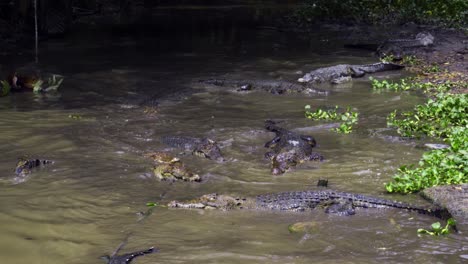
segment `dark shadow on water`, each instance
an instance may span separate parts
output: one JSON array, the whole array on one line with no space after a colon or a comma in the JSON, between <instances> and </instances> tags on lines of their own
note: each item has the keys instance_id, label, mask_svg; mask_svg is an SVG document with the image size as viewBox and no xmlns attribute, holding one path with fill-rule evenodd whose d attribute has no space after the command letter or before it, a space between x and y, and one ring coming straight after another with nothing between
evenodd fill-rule
<instances>
[{"instance_id":1,"label":"dark shadow on water","mask_svg":"<svg viewBox=\"0 0 468 264\"><path fill-rule=\"evenodd\" d=\"M116 20L114 17L91 17L76 23L72 32L63 38L49 39L42 42L40 46L40 71L64 74L65 80L61 88L59 97L42 97L39 105L29 104L30 100L37 100L38 96L16 95L20 99L15 102L18 108L33 109L47 107L77 108L110 103L119 103L127 98L133 101L143 101L149 98L167 98L174 94L187 93L187 84L193 79L208 73L225 73L235 70L244 62L257 57L267 57L289 52L292 46L296 49L307 48L308 42L296 41L293 35L278 31L274 26L276 21L284 15L293 5L265 5L183 6L161 6L145 13L141 18L130 22ZM29 64L32 57L31 50L23 50L15 54L11 53L3 57L0 71L3 76L11 69L19 69ZM22 104L21 100L29 103Z\"/></svg>"}]
</instances>

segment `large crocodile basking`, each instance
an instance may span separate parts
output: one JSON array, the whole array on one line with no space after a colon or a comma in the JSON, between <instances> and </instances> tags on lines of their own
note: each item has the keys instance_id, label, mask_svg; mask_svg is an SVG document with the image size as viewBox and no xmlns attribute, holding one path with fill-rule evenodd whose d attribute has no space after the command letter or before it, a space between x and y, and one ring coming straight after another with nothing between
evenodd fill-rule
<instances>
[{"instance_id":1,"label":"large crocodile basking","mask_svg":"<svg viewBox=\"0 0 468 264\"><path fill-rule=\"evenodd\" d=\"M255 197L244 198L226 195L210 194L204 195L196 199L183 202L175 201L171 201L167 206L171 208L217 209L227 210L240 209L269 210L292 211L311 211L317 208L326 208L326 212L342 215L351 215L355 214L355 208L393 208L404 209L445 219L450 216L446 210L435 206L427 207L414 205L407 203L358 194L330 190L318 191L296 191L259 195Z\"/></svg>"},{"instance_id":2,"label":"large crocodile basking","mask_svg":"<svg viewBox=\"0 0 468 264\"><path fill-rule=\"evenodd\" d=\"M238 92L245 92L255 90L260 90L279 95L282 94L297 94L297 93L313 95L329 95L330 92L325 90L315 88L305 83L300 83L283 80L244 80L222 79L209 79L205 80L199 80L199 83L223 87L229 87L233 88Z\"/></svg>"},{"instance_id":3,"label":"large crocodile basking","mask_svg":"<svg viewBox=\"0 0 468 264\"><path fill-rule=\"evenodd\" d=\"M404 66L391 63L380 62L372 64L360 65L342 64L329 67L321 68L312 71L306 74L302 77L298 79L298 82L305 83L328 83L337 84L349 81L353 78L363 77L367 73L374 73L378 72L394 70L398 70L404 68Z\"/></svg>"},{"instance_id":4,"label":"large crocodile basking","mask_svg":"<svg viewBox=\"0 0 468 264\"><path fill-rule=\"evenodd\" d=\"M182 148L186 150L191 151L193 155L206 158L213 160L220 161L224 161L224 159L220 149L216 141L208 138L200 138L180 136L161 136L161 142L172 147L178 148Z\"/></svg>"},{"instance_id":5,"label":"large crocodile basking","mask_svg":"<svg viewBox=\"0 0 468 264\"><path fill-rule=\"evenodd\" d=\"M414 39L391 39L386 41L378 47L377 52L380 58L388 56L392 56L393 59L398 60L402 59L404 55L407 55L409 51L413 50L415 48L425 47L434 44L434 37L430 33L426 32L421 32L416 35Z\"/></svg>"},{"instance_id":6,"label":"large crocodile basking","mask_svg":"<svg viewBox=\"0 0 468 264\"><path fill-rule=\"evenodd\" d=\"M313 151L313 147L317 146L315 139L311 136L298 134L292 131L277 126L275 122L268 119L265 123L265 128L269 131L273 132L277 135L273 139L266 143L265 147L272 149L266 153L264 157L271 160L271 170L272 174L276 175L284 173L292 167L305 161L316 160L323 160L323 157L319 154Z\"/></svg>"},{"instance_id":7,"label":"large crocodile basking","mask_svg":"<svg viewBox=\"0 0 468 264\"><path fill-rule=\"evenodd\" d=\"M371 50L377 53L380 58L388 57L390 59L397 60L401 60L405 55L409 55L417 49L433 45L434 41L434 36L427 32L420 32L413 38L389 39L380 44L374 43L368 43L346 44L345 47L352 48Z\"/></svg>"}]
</instances>

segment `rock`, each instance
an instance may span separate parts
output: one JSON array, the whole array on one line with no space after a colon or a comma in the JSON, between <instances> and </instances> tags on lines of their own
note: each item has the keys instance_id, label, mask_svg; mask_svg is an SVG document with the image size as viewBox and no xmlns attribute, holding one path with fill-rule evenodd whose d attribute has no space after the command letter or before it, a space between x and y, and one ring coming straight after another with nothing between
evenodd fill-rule
<instances>
[{"instance_id":1,"label":"rock","mask_svg":"<svg viewBox=\"0 0 468 264\"><path fill-rule=\"evenodd\" d=\"M429 149L443 149L448 148L451 146L444 144L439 144L431 143L427 143L423 145L425 146L423 147L425 147Z\"/></svg>"},{"instance_id":2,"label":"rock","mask_svg":"<svg viewBox=\"0 0 468 264\"><path fill-rule=\"evenodd\" d=\"M457 221L457 225L466 225L468 228L468 184L462 184L460 185L452 185L438 186L426 189L421 192L421 195L425 198L431 201L435 204L442 207L446 208L455 219Z\"/></svg>"}]
</instances>

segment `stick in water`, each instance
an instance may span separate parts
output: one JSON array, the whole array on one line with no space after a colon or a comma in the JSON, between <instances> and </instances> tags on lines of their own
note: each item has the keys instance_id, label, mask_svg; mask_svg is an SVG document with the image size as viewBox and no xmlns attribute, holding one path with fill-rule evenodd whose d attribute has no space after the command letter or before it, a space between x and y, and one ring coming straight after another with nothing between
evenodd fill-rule
<instances>
[{"instance_id":1,"label":"stick in water","mask_svg":"<svg viewBox=\"0 0 468 264\"><path fill-rule=\"evenodd\" d=\"M38 27L37 10L37 0L34 0L34 11L35 29L35 62L38 63Z\"/></svg>"}]
</instances>

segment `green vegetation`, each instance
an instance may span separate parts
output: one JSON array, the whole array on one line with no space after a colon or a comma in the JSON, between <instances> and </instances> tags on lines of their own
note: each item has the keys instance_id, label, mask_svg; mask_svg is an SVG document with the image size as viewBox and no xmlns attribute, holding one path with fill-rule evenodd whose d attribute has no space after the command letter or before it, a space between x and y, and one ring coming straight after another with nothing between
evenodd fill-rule
<instances>
[{"instance_id":1,"label":"green vegetation","mask_svg":"<svg viewBox=\"0 0 468 264\"><path fill-rule=\"evenodd\" d=\"M301 24L309 22L322 21L326 20L330 21L351 21L359 23L381 24L386 24L390 23L399 24L410 22L426 24L436 24L446 26L463 28L467 23L468 19L468 1L464 0L402 0L382 1L366 0L362 1L356 0L306 0L303 6L296 11L292 18Z\"/></svg>"},{"instance_id":2,"label":"green vegetation","mask_svg":"<svg viewBox=\"0 0 468 264\"><path fill-rule=\"evenodd\" d=\"M8 95L10 93L11 87L9 83L7 81L3 80L1 81L0 82L1 85L0 90L0 97Z\"/></svg>"},{"instance_id":3,"label":"green vegetation","mask_svg":"<svg viewBox=\"0 0 468 264\"><path fill-rule=\"evenodd\" d=\"M392 182L385 185L388 192L394 192L409 193L416 192L422 189L439 185L468 183L468 177L468 94L457 94L439 93L425 104L416 106L414 111L406 112L401 114L402 119L398 119L396 111L391 113L388 118L388 125L397 127L398 133L404 136L411 137L417 137L423 135L442 138L451 146L445 149L434 150L425 153L419 163L419 168L413 165L400 167Z\"/></svg>"},{"instance_id":4,"label":"green vegetation","mask_svg":"<svg viewBox=\"0 0 468 264\"><path fill-rule=\"evenodd\" d=\"M33 87L33 91L36 93L46 92L57 91L59 87L63 81L63 76L54 74L47 80L47 86L43 87L44 81L42 80L38 80L34 83Z\"/></svg>"},{"instance_id":5,"label":"green vegetation","mask_svg":"<svg viewBox=\"0 0 468 264\"><path fill-rule=\"evenodd\" d=\"M319 108L315 111L311 111L311 106L306 104L305 109L305 117L309 119L315 120L342 121L339 127L334 129L333 130L339 133L347 134L352 132L353 125L357 123L359 113L351 111L349 107L347 109L345 113L339 113L339 107L335 105L335 109L328 110L324 110Z\"/></svg>"},{"instance_id":6,"label":"green vegetation","mask_svg":"<svg viewBox=\"0 0 468 264\"><path fill-rule=\"evenodd\" d=\"M39 93L57 91L63 81L63 76L54 74L47 81L46 86L44 86L44 81L41 79L36 80L32 83L31 84L34 93ZM2 80L0 82L0 97L8 95L11 91L11 87L8 81Z\"/></svg>"},{"instance_id":7,"label":"green vegetation","mask_svg":"<svg viewBox=\"0 0 468 264\"><path fill-rule=\"evenodd\" d=\"M415 57L417 56L411 55L404 55L401 62L402 65L415 66L421 65L423 62L419 59ZM392 60L391 62L393 62Z\"/></svg>"},{"instance_id":8,"label":"green vegetation","mask_svg":"<svg viewBox=\"0 0 468 264\"><path fill-rule=\"evenodd\" d=\"M416 192L422 189L440 185L468 183L468 127L459 127L452 129L452 132L446 140L450 144L450 148L434 150L424 153L422 158L419 162L419 168L413 165L400 167L392 182L385 185L387 191L392 192L409 193Z\"/></svg>"},{"instance_id":9,"label":"green vegetation","mask_svg":"<svg viewBox=\"0 0 468 264\"><path fill-rule=\"evenodd\" d=\"M443 83L421 82L417 82L414 78L408 78L402 79L398 82L394 82L385 80L378 80L369 76L369 80L371 80L372 87L374 91L378 92L383 91L407 91L411 90L416 91L422 91L428 93L440 93L449 91L453 87L459 86L462 84L458 82L446 81Z\"/></svg>"},{"instance_id":10,"label":"green vegetation","mask_svg":"<svg viewBox=\"0 0 468 264\"><path fill-rule=\"evenodd\" d=\"M397 91L406 91L411 89L412 87L410 83L407 83L405 79L403 79L398 83L385 80L380 81L371 77L369 79L372 83L372 87L374 91L388 90Z\"/></svg>"},{"instance_id":11,"label":"green vegetation","mask_svg":"<svg viewBox=\"0 0 468 264\"><path fill-rule=\"evenodd\" d=\"M450 227L455 226L456 223L454 219L450 218L449 218L445 227L443 229L442 227L440 223L440 222L433 223L431 226L432 230L430 231L429 231L425 229L418 229L418 231L416 231L420 234L428 234L432 236L436 236L448 234L449 232Z\"/></svg>"},{"instance_id":12,"label":"green vegetation","mask_svg":"<svg viewBox=\"0 0 468 264\"><path fill-rule=\"evenodd\" d=\"M423 134L438 137L446 137L450 134L453 127L466 127L468 123L467 115L468 111L468 94L456 94L440 93L435 96L435 99L430 99L426 104L416 106L414 111L404 112L400 115L402 119L397 119L397 112L395 111L390 114L387 120L388 125L397 127L398 133L404 136L411 137L419 136Z\"/></svg>"}]
</instances>

